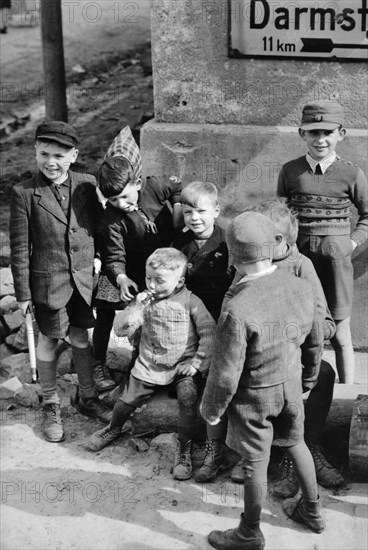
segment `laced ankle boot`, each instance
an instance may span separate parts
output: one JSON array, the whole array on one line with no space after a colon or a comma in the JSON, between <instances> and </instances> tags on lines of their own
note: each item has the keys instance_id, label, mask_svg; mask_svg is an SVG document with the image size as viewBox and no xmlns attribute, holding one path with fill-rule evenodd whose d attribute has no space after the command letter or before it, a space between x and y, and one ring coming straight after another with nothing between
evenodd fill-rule
<instances>
[{"instance_id":1,"label":"laced ankle boot","mask_svg":"<svg viewBox=\"0 0 368 550\"><path fill-rule=\"evenodd\" d=\"M190 478L192 474L191 448L191 439L185 442L181 442L177 439L177 445L175 453L174 461L173 474L174 478L180 480L185 480Z\"/></svg>"},{"instance_id":2,"label":"laced ankle boot","mask_svg":"<svg viewBox=\"0 0 368 550\"><path fill-rule=\"evenodd\" d=\"M328 488L336 487L340 486L344 484L344 479L338 471L327 461L325 457L322 453L323 448L319 445L313 444L308 444L314 463L316 472L317 482L322 486Z\"/></svg>"},{"instance_id":3,"label":"laced ankle boot","mask_svg":"<svg viewBox=\"0 0 368 550\"><path fill-rule=\"evenodd\" d=\"M211 532L208 537L209 543L218 550L263 550L265 545L265 540L259 526L259 522L254 523L250 523L246 521L242 513L240 523L237 528L224 531L218 531L216 530Z\"/></svg>"},{"instance_id":4,"label":"laced ankle boot","mask_svg":"<svg viewBox=\"0 0 368 550\"><path fill-rule=\"evenodd\" d=\"M300 496L284 500L282 506L285 513L288 517L297 522L302 523L309 527L313 531L320 534L325 528L325 522L323 516L321 503L319 498L315 501L309 501Z\"/></svg>"},{"instance_id":5,"label":"laced ankle boot","mask_svg":"<svg viewBox=\"0 0 368 550\"><path fill-rule=\"evenodd\" d=\"M92 359L93 375L93 379L95 387L98 392L102 392L107 391L113 389L116 385L110 376L105 362L97 359Z\"/></svg>"},{"instance_id":6,"label":"laced ankle boot","mask_svg":"<svg viewBox=\"0 0 368 550\"><path fill-rule=\"evenodd\" d=\"M60 409L60 405L56 403L48 403L43 406L43 420L42 425L43 435L46 440L50 442L59 442L65 440L65 434L62 426Z\"/></svg>"},{"instance_id":7,"label":"laced ankle boot","mask_svg":"<svg viewBox=\"0 0 368 550\"><path fill-rule=\"evenodd\" d=\"M205 456L203 464L196 473L194 478L196 482L200 483L204 483L209 481L215 477L219 471L224 470L222 447L219 439L210 439L206 441Z\"/></svg>"},{"instance_id":8,"label":"laced ankle boot","mask_svg":"<svg viewBox=\"0 0 368 550\"><path fill-rule=\"evenodd\" d=\"M299 485L292 461L285 453L280 464L280 480L274 483L272 487L272 494L278 497L285 498L291 497L295 496L299 489Z\"/></svg>"}]
</instances>

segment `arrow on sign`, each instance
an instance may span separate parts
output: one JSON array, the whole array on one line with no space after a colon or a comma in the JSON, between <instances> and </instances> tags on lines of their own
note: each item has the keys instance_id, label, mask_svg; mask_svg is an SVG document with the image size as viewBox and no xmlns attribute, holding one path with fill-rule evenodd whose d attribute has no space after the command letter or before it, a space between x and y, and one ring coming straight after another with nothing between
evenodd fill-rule
<instances>
[{"instance_id":1,"label":"arrow on sign","mask_svg":"<svg viewBox=\"0 0 368 550\"><path fill-rule=\"evenodd\" d=\"M332 40L328 38L301 38L303 45L301 52L305 52L310 53L312 52L317 53L330 53L334 48L357 49L368 49L368 45L346 44L334 44Z\"/></svg>"}]
</instances>

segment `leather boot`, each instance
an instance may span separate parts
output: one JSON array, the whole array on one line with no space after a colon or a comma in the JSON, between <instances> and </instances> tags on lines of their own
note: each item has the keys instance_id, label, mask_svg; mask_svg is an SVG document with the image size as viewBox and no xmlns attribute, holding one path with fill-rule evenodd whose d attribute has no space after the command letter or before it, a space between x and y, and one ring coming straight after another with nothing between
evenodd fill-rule
<instances>
[{"instance_id":1,"label":"leather boot","mask_svg":"<svg viewBox=\"0 0 368 550\"><path fill-rule=\"evenodd\" d=\"M180 480L185 480L190 478L192 474L191 448L191 439L183 443L177 440L177 445L175 453L174 461L173 474L174 478Z\"/></svg>"},{"instance_id":2,"label":"leather boot","mask_svg":"<svg viewBox=\"0 0 368 550\"><path fill-rule=\"evenodd\" d=\"M239 483L244 484L244 470L242 465L244 460L240 459L242 460L238 461L232 469L230 475L231 478L234 483Z\"/></svg>"},{"instance_id":3,"label":"leather boot","mask_svg":"<svg viewBox=\"0 0 368 550\"><path fill-rule=\"evenodd\" d=\"M43 406L43 420L42 425L43 435L46 440L50 442L59 442L65 440L65 434L62 426L60 410L60 405L56 403L48 403Z\"/></svg>"},{"instance_id":4,"label":"leather boot","mask_svg":"<svg viewBox=\"0 0 368 550\"><path fill-rule=\"evenodd\" d=\"M299 489L299 483L297 479L295 471L292 461L285 453L280 464L279 480L274 483L272 489L272 494L277 497L284 498L294 497Z\"/></svg>"},{"instance_id":5,"label":"leather boot","mask_svg":"<svg viewBox=\"0 0 368 550\"><path fill-rule=\"evenodd\" d=\"M109 424L111 420L112 416L112 410L110 409L101 401L97 397L93 398L84 398L80 397L79 399L78 408L79 412L84 415L98 420L105 424Z\"/></svg>"},{"instance_id":6,"label":"leather boot","mask_svg":"<svg viewBox=\"0 0 368 550\"><path fill-rule=\"evenodd\" d=\"M314 463L316 471L317 482L324 487L329 488L341 486L345 483L344 479L341 475L326 459L322 452L322 447L318 445L312 444L308 444Z\"/></svg>"},{"instance_id":7,"label":"leather boot","mask_svg":"<svg viewBox=\"0 0 368 550\"><path fill-rule=\"evenodd\" d=\"M106 363L99 360L94 359L92 360L93 372L93 379L95 387L98 392L102 392L107 391L113 389L116 385L109 375Z\"/></svg>"},{"instance_id":8,"label":"leather boot","mask_svg":"<svg viewBox=\"0 0 368 550\"><path fill-rule=\"evenodd\" d=\"M237 528L224 531L218 531L216 530L211 532L208 537L209 543L218 550L263 550L265 545L265 539L259 527L259 522L251 527L247 524L242 513L240 523Z\"/></svg>"},{"instance_id":9,"label":"leather boot","mask_svg":"<svg viewBox=\"0 0 368 550\"><path fill-rule=\"evenodd\" d=\"M285 513L288 517L297 522L303 523L316 533L320 533L325 529L325 525L320 498L318 497L317 501L308 501L302 496L298 496L296 497L284 500L282 506Z\"/></svg>"},{"instance_id":10,"label":"leather boot","mask_svg":"<svg viewBox=\"0 0 368 550\"><path fill-rule=\"evenodd\" d=\"M203 464L196 473L194 477L195 481L199 483L204 483L209 481L215 477L218 472L224 469L222 448L219 439L211 439L206 441L205 456Z\"/></svg>"}]
</instances>

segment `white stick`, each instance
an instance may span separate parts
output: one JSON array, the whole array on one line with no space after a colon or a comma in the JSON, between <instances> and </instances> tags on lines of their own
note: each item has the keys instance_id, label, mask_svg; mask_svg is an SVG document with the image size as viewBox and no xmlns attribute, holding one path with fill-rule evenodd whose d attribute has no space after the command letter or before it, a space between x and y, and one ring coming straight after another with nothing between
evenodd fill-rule
<instances>
[{"instance_id":1,"label":"white stick","mask_svg":"<svg viewBox=\"0 0 368 550\"><path fill-rule=\"evenodd\" d=\"M35 340L34 335L33 318L30 309L27 309L26 318L26 326L27 338L29 354L31 369L32 377L32 381L37 381L36 359Z\"/></svg>"}]
</instances>

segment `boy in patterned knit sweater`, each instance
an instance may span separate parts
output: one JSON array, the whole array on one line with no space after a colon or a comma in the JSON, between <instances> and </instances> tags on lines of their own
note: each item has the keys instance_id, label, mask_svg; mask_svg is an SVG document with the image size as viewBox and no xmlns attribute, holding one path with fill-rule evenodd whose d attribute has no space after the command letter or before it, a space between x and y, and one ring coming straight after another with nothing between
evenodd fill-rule
<instances>
[{"instance_id":1,"label":"boy in patterned knit sweater","mask_svg":"<svg viewBox=\"0 0 368 550\"><path fill-rule=\"evenodd\" d=\"M329 308L336 324L336 334L331 340L335 352L337 369L340 383L354 383L355 362L350 327L350 322L353 294L353 269L351 258L353 250L367 240L368 220L368 202L367 179L359 167L339 157L335 151L336 145L344 139L345 133L343 108L339 103L330 101L316 104L309 104L304 107L299 134L308 146L308 154L286 163L282 168L278 181L277 194L287 198L290 205L297 210L299 221L299 233L297 243L300 252L311 259L322 284ZM351 233L351 207L356 206L359 218L355 228Z\"/></svg>"}]
</instances>

